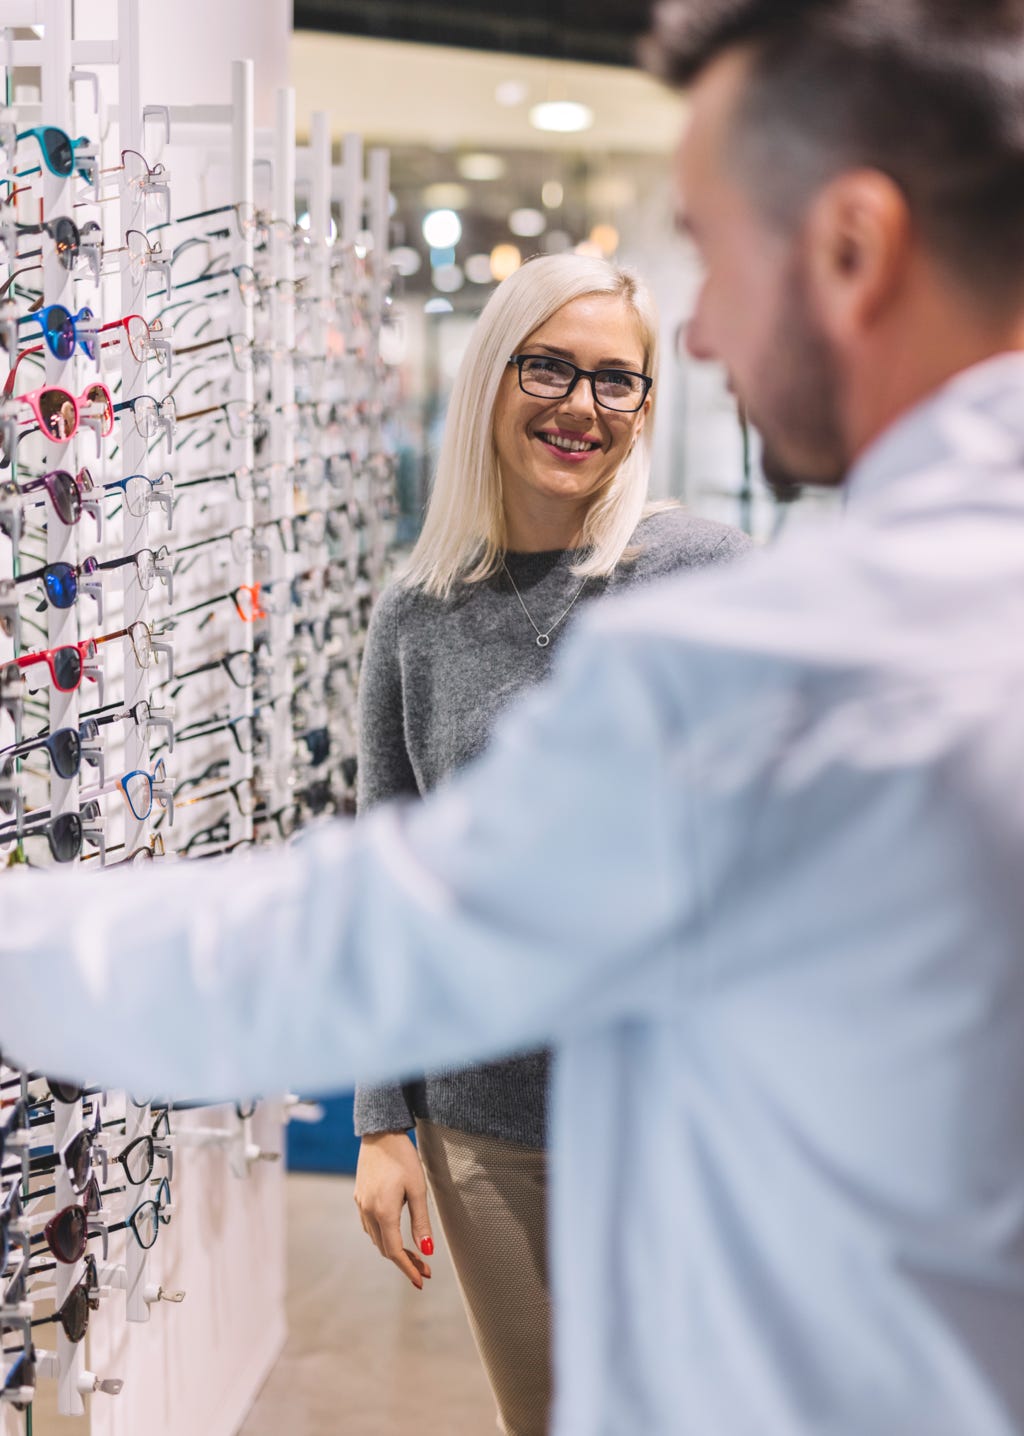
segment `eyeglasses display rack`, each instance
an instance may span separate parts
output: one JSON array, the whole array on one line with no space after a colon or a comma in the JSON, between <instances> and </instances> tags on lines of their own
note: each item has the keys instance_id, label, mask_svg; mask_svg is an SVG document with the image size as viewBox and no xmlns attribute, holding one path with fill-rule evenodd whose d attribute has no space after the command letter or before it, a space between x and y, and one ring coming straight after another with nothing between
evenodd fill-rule
<instances>
[{"instance_id":1,"label":"eyeglasses display rack","mask_svg":"<svg viewBox=\"0 0 1024 1436\"><path fill-rule=\"evenodd\" d=\"M234 62L230 105L161 107L139 92L139 0L117 0L117 33L101 40L76 35L73 0L0 0L0 66L8 103L0 111L0 341L9 367L0 405L0 882L17 882L19 867L73 862L99 867L224 858L254 844L285 842L308 821L354 807L356 683L370 604L383 583L393 528L394 463L384 442L396 375L381 361L380 332L390 313L387 155L348 135L335 168L328 116L314 115L308 148L296 148L294 93L278 90L273 131L255 130L253 64ZM233 1429L283 1341L283 1199L278 1158L288 1099L184 1111L169 1094L109 1093L20 1070L0 1058L0 1436L25 1430L28 1410L85 1418L94 1436L167 1435L201 1423L208 1436ZM188 1320L173 1318L184 1294ZM150 1320L162 1301L169 1320Z\"/></svg>"}]
</instances>

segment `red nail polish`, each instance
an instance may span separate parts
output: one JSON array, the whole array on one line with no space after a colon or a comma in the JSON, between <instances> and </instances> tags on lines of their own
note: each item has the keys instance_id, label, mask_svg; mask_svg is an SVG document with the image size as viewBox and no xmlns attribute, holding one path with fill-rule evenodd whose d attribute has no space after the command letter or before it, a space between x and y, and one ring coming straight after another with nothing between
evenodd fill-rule
<instances>
[{"instance_id":1,"label":"red nail polish","mask_svg":"<svg viewBox=\"0 0 1024 1436\"><path fill-rule=\"evenodd\" d=\"M428 1237L423 1237L420 1242L420 1249L423 1255L432 1256L434 1252L434 1246L432 1238Z\"/></svg>"}]
</instances>

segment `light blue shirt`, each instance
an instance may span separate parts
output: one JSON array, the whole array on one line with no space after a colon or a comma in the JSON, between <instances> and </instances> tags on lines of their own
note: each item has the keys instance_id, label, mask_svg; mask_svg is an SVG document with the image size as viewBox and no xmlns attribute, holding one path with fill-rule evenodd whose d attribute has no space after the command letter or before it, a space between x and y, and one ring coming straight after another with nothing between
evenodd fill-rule
<instances>
[{"instance_id":1,"label":"light blue shirt","mask_svg":"<svg viewBox=\"0 0 1024 1436\"><path fill-rule=\"evenodd\" d=\"M504 723L488 756L427 802L322 829L287 851L131 874L56 874L3 881L0 1039L28 1063L131 1087L206 1094L340 1086L551 1043L559 1047L553 1101L553 1277L557 1299L558 1436L1021 1436L1024 1415L1024 356L1003 356L966 373L883 435L853 472L844 521L800 534L727 570L673 579L592 612L566 647L554 679Z\"/></svg>"}]
</instances>

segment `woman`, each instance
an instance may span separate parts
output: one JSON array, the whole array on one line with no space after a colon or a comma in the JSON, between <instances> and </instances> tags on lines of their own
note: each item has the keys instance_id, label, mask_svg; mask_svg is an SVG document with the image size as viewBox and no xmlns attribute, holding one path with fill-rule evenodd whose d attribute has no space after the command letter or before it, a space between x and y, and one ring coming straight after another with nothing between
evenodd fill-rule
<instances>
[{"instance_id":1,"label":"woman","mask_svg":"<svg viewBox=\"0 0 1024 1436\"><path fill-rule=\"evenodd\" d=\"M404 576L383 593L371 619L361 681L360 810L399 794L422 795L483 749L498 716L524 688L546 677L554 649L579 611L593 599L673 571L731 557L750 542L736 530L690 516L677 506L647 505L657 321L649 295L636 277L601 259L568 254L531 261L497 288L478 321L455 382L432 496L421 535ZM549 1322L545 1251L545 1052L467 1070L437 1072L404 1086L360 1088L356 1100L356 1130L362 1138L355 1192L365 1231L416 1287L422 1288L433 1244L426 1200L425 1169L506 1436L544 1436L550 1393ZM416 1251L403 1248L399 1218L407 1202ZM415 1125L419 1154L406 1134Z\"/></svg>"}]
</instances>

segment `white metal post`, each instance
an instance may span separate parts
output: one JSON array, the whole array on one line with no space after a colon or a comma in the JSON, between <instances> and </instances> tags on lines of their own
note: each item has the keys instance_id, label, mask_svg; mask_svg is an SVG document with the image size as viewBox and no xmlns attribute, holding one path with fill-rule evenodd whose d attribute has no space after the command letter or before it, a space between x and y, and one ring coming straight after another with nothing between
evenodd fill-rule
<instances>
[{"instance_id":1,"label":"white metal post","mask_svg":"<svg viewBox=\"0 0 1024 1436\"><path fill-rule=\"evenodd\" d=\"M294 433L296 309L294 293L295 249L293 234L276 225L271 229L270 250L272 273L284 281L284 291L272 291L272 360L270 432L271 482L268 518L287 520L294 515ZM287 693L290 687L294 622L290 603L285 602L295 569L294 557L276 538L269 543L269 571L273 601L269 623L269 647L273 670L270 681L271 699ZM277 90L273 180L273 216L295 226L295 91L289 87ZM271 736L267 778L270 812L284 808L290 797L293 732L291 703L276 701L268 721Z\"/></svg>"},{"instance_id":2,"label":"white metal post","mask_svg":"<svg viewBox=\"0 0 1024 1436\"><path fill-rule=\"evenodd\" d=\"M232 65L232 120L231 143L232 191L244 214L252 212L254 199L254 66L252 60L235 60ZM255 333L253 307L242 302L240 284L232 284L229 305L232 333L242 334L251 342ZM254 464L254 444L251 432L242 437L229 437L231 467L252 469ZM233 375L233 398L252 406L255 392L253 367ZM252 687L240 688L232 685L230 703L232 717L253 716ZM253 237L251 231L241 234L237 225L234 247L235 264L251 266L253 261ZM232 744L231 764L232 780L251 778L253 773L252 753L243 754ZM232 840L252 837L252 816L240 814L233 804L231 818ZM251 528L254 521L254 501L250 492L239 513L239 523ZM242 646L253 649L253 624L246 624ZM243 582L253 583L253 562L251 557L246 561Z\"/></svg>"}]
</instances>

